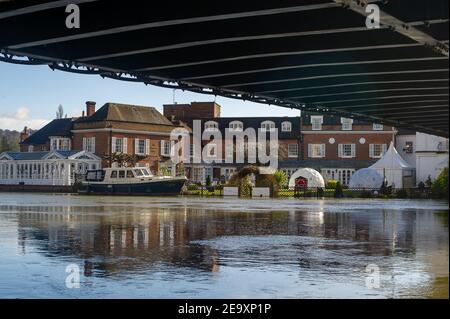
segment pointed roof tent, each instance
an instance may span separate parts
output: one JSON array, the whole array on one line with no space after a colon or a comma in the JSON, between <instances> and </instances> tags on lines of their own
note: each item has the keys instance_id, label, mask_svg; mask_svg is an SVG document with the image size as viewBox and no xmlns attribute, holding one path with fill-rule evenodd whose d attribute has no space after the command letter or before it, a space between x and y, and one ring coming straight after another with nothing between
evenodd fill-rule
<instances>
[{"instance_id":1,"label":"pointed roof tent","mask_svg":"<svg viewBox=\"0 0 450 319\"><path fill-rule=\"evenodd\" d=\"M375 169L411 169L411 167L400 155L395 148L393 142L391 142L389 148L383 156L375 163L368 168Z\"/></svg>"}]
</instances>

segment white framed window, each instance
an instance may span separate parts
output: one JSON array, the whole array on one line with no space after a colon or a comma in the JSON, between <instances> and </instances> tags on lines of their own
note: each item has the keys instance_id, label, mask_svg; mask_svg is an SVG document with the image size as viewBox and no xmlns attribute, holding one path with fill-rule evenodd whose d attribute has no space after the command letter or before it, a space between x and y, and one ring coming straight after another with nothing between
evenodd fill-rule
<instances>
[{"instance_id":1,"label":"white framed window","mask_svg":"<svg viewBox=\"0 0 450 319\"><path fill-rule=\"evenodd\" d=\"M341 118L342 130L352 130L353 119L349 118Z\"/></svg>"},{"instance_id":2,"label":"white framed window","mask_svg":"<svg viewBox=\"0 0 450 319\"><path fill-rule=\"evenodd\" d=\"M83 137L83 142L82 140L83 146L83 150L87 151L88 152L95 153L95 137Z\"/></svg>"},{"instance_id":3,"label":"white framed window","mask_svg":"<svg viewBox=\"0 0 450 319\"><path fill-rule=\"evenodd\" d=\"M112 137L112 151L115 153L127 153L127 138L122 138Z\"/></svg>"},{"instance_id":4,"label":"white framed window","mask_svg":"<svg viewBox=\"0 0 450 319\"><path fill-rule=\"evenodd\" d=\"M341 158L352 158L356 156L356 144L339 144L338 147L338 156Z\"/></svg>"},{"instance_id":5,"label":"white framed window","mask_svg":"<svg viewBox=\"0 0 450 319\"><path fill-rule=\"evenodd\" d=\"M67 151L71 149L71 143L70 138L58 137L50 137L50 144L51 150L58 150Z\"/></svg>"},{"instance_id":6,"label":"white framed window","mask_svg":"<svg viewBox=\"0 0 450 319\"><path fill-rule=\"evenodd\" d=\"M288 157L296 157L294 158L298 157L298 152L299 148L298 150L298 144L288 144Z\"/></svg>"},{"instance_id":7,"label":"white framed window","mask_svg":"<svg viewBox=\"0 0 450 319\"><path fill-rule=\"evenodd\" d=\"M261 131L274 131L275 129L275 123L272 121L265 121L261 123Z\"/></svg>"},{"instance_id":8,"label":"white framed window","mask_svg":"<svg viewBox=\"0 0 450 319\"><path fill-rule=\"evenodd\" d=\"M212 143L208 143L207 145L206 143L206 153L208 157L215 157L217 154L217 144Z\"/></svg>"},{"instance_id":9,"label":"white framed window","mask_svg":"<svg viewBox=\"0 0 450 319\"><path fill-rule=\"evenodd\" d=\"M167 140L161 140L161 151L160 149L161 156L170 156L171 154L171 141Z\"/></svg>"},{"instance_id":10,"label":"white framed window","mask_svg":"<svg viewBox=\"0 0 450 319\"><path fill-rule=\"evenodd\" d=\"M239 121L233 121L229 123L229 130L232 131L243 131L243 123Z\"/></svg>"},{"instance_id":11,"label":"white framed window","mask_svg":"<svg viewBox=\"0 0 450 319\"><path fill-rule=\"evenodd\" d=\"M292 126L291 122L287 121L283 121L281 125L283 133L284 132L291 132L292 130Z\"/></svg>"},{"instance_id":12,"label":"white framed window","mask_svg":"<svg viewBox=\"0 0 450 319\"><path fill-rule=\"evenodd\" d=\"M229 159L232 159L233 157L234 149L234 145L232 141L226 141L225 144L225 157Z\"/></svg>"},{"instance_id":13,"label":"white framed window","mask_svg":"<svg viewBox=\"0 0 450 319\"><path fill-rule=\"evenodd\" d=\"M373 123L373 130L383 130L384 128L383 124Z\"/></svg>"},{"instance_id":14,"label":"white framed window","mask_svg":"<svg viewBox=\"0 0 450 319\"><path fill-rule=\"evenodd\" d=\"M369 157L374 158L381 158L386 151L387 149L387 144L370 144L369 147Z\"/></svg>"},{"instance_id":15,"label":"white framed window","mask_svg":"<svg viewBox=\"0 0 450 319\"><path fill-rule=\"evenodd\" d=\"M405 153L412 154L414 151L414 145L413 141L406 141L403 150Z\"/></svg>"},{"instance_id":16,"label":"white framed window","mask_svg":"<svg viewBox=\"0 0 450 319\"><path fill-rule=\"evenodd\" d=\"M145 155L146 153L146 139L135 139L135 154L140 155Z\"/></svg>"},{"instance_id":17,"label":"white framed window","mask_svg":"<svg viewBox=\"0 0 450 319\"><path fill-rule=\"evenodd\" d=\"M308 144L308 157L313 158L321 158L325 157L325 144Z\"/></svg>"},{"instance_id":18,"label":"white framed window","mask_svg":"<svg viewBox=\"0 0 450 319\"><path fill-rule=\"evenodd\" d=\"M28 148L28 152L33 152L34 150L34 145L29 145Z\"/></svg>"},{"instance_id":19,"label":"white framed window","mask_svg":"<svg viewBox=\"0 0 450 319\"><path fill-rule=\"evenodd\" d=\"M311 116L311 120L312 130L322 130L323 116Z\"/></svg>"},{"instance_id":20,"label":"white framed window","mask_svg":"<svg viewBox=\"0 0 450 319\"><path fill-rule=\"evenodd\" d=\"M217 131L219 127L217 122L213 121L209 121L205 122L204 126L206 131Z\"/></svg>"}]
</instances>

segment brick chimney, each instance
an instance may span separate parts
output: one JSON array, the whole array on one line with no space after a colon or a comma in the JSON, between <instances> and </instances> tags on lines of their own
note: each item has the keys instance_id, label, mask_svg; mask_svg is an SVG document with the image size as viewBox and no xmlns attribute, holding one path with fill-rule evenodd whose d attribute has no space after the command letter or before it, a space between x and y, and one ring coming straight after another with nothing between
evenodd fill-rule
<instances>
[{"instance_id":1,"label":"brick chimney","mask_svg":"<svg viewBox=\"0 0 450 319\"><path fill-rule=\"evenodd\" d=\"M88 117L94 114L95 112L95 110L96 102L91 101L87 101L86 104L86 116L88 116Z\"/></svg>"},{"instance_id":2,"label":"brick chimney","mask_svg":"<svg viewBox=\"0 0 450 319\"><path fill-rule=\"evenodd\" d=\"M20 142L22 142L29 137L29 134L27 126L25 126L23 130L20 134Z\"/></svg>"}]
</instances>

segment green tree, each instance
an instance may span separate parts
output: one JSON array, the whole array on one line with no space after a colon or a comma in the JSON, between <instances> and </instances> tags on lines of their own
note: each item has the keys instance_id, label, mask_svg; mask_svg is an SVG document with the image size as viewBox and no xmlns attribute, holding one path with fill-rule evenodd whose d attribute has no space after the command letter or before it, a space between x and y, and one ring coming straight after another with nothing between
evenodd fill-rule
<instances>
[{"instance_id":1,"label":"green tree","mask_svg":"<svg viewBox=\"0 0 450 319\"><path fill-rule=\"evenodd\" d=\"M285 172L280 170L277 170L274 174L274 181L277 186L280 187L287 184L287 177Z\"/></svg>"},{"instance_id":2,"label":"green tree","mask_svg":"<svg viewBox=\"0 0 450 319\"><path fill-rule=\"evenodd\" d=\"M118 167L132 167L136 166L136 163L146 157L140 155L132 154L120 153L116 152L109 155L104 155L103 158L104 160L108 161L110 167L111 165L112 167L112 163L117 163Z\"/></svg>"},{"instance_id":3,"label":"green tree","mask_svg":"<svg viewBox=\"0 0 450 319\"><path fill-rule=\"evenodd\" d=\"M448 176L449 168L447 167L442 170L442 171L432 185L431 188L432 193L434 197L441 198L448 198L449 196L448 190L449 184Z\"/></svg>"},{"instance_id":4,"label":"green tree","mask_svg":"<svg viewBox=\"0 0 450 319\"><path fill-rule=\"evenodd\" d=\"M160 175L165 176L171 176L171 171L167 166L163 165L162 165L159 170L160 171Z\"/></svg>"},{"instance_id":5,"label":"green tree","mask_svg":"<svg viewBox=\"0 0 450 319\"><path fill-rule=\"evenodd\" d=\"M4 134L1 138L0 148L0 152L9 151L10 149L9 141L8 140L6 136Z\"/></svg>"}]
</instances>

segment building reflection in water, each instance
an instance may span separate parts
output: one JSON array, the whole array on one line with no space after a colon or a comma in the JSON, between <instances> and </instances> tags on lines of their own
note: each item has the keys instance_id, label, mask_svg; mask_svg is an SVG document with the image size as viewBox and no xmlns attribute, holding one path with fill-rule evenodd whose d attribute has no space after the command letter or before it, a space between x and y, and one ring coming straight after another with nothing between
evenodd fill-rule
<instances>
[{"instance_id":1,"label":"building reflection in water","mask_svg":"<svg viewBox=\"0 0 450 319\"><path fill-rule=\"evenodd\" d=\"M150 270L156 266L166 265L181 268L194 268L200 271L219 272L221 266L230 261L220 245L209 243L222 238L239 238L241 243L251 236L263 237L277 249L279 236L300 236L314 240L305 244L293 243L288 254L273 259L280 263L294 261L300 267L333 267L332 261L318 261L312 258L312 253L305 248L308 244L313 249L337 252L344 251L350 256L393 256L400 253L415 256L419 250L427 252L425 260L429 260L434 251L446 251L448 257L448 217L446 223L439 223L433 214L423 214L419 211L400 212L380 210L362 212L328 212L280 211L246 212L183 208L150 208L130 206L126 208L111 206L13 206L1 205L0 210L12 212L17 218L20 252L27 254L27 245L35 246L48 256L75 259L83 266L84 276L110 276L127 271ZM245 259L253 252L242 249L241 258Z\"/></svg>"}]
</instances>

